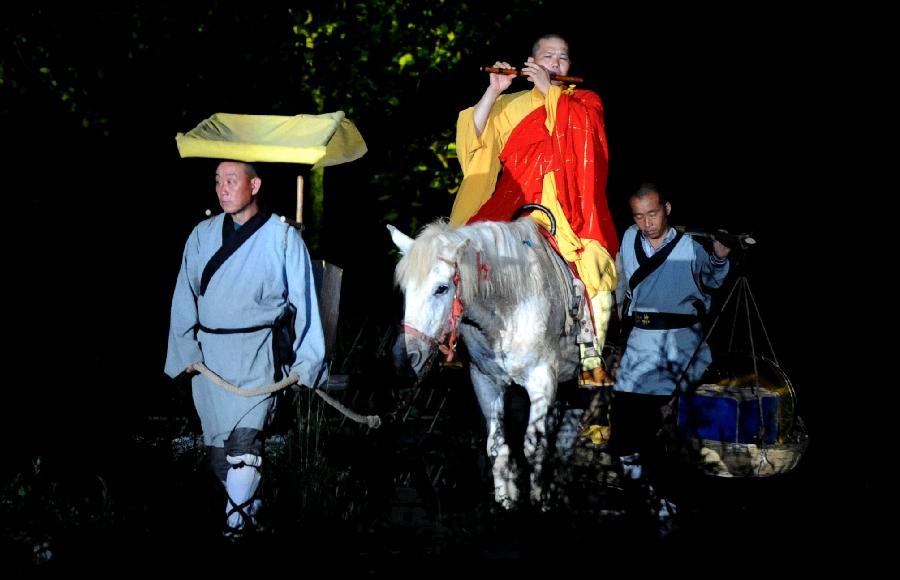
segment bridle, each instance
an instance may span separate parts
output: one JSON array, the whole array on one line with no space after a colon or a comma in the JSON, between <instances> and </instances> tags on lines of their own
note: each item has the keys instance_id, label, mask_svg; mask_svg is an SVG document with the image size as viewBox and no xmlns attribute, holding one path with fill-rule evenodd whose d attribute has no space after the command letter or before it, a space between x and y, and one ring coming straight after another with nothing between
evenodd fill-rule
<instances>
[{"instance_id":1,"label":"bridle","mask_svg":"<svg viewBox=\"0 0 900 580\"><path fill-rule=\"evenodd\" d=\"M458 265L444 258L437 258L449 264L454 268L453 281L455 289L451 310L447 322L442 326L440 335L436 338L425 333L404 321L399 326L405 333L410 334L431 345L432 348L437 347L446 357L446 362L452 362L455 354L458 336L458 325L463 309L463 305L459 296L460 280Z\"/></svg>"}]
</instances>

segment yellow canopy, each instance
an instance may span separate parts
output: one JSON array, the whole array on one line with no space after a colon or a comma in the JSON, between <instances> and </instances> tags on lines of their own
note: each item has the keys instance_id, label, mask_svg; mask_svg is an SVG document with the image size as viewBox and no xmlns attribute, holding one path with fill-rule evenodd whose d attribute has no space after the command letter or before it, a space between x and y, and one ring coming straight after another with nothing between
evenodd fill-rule
<instances>
[{"instance_id":1,"label":"yellow canopy","mask_svg":"<svg viewBox=\"0 0 900 580\"><path fill-rule=\"evenodd\" d=\"M352 122L346 118L343 111L318 115L275 116L271 115L250 115L218 113L203 121L188 133L179 133L175 136L180 157L195 157L227 159L249 162L280 162L310 164L317 168L345 163L357 159L366 153L367 147L361 135Z\"/></svg>"}]
</instances>

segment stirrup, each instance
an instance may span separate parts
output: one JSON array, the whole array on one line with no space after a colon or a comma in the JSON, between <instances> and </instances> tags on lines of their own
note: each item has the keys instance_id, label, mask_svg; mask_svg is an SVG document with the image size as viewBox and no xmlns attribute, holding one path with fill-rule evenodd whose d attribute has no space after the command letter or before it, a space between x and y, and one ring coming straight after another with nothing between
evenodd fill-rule
<instances>
[{"instance_id":1,"label":"stirrup","mask_svg":"<svg viewBox=\"0 0 900 580\"><path fill-rule=\"evenodd\" d=\"M594 388L614 385L614 381L610 375L601 367L597 367L587 371L583 370L578 382L579 387L588 388Z\"/></svg>"}]
</instances>

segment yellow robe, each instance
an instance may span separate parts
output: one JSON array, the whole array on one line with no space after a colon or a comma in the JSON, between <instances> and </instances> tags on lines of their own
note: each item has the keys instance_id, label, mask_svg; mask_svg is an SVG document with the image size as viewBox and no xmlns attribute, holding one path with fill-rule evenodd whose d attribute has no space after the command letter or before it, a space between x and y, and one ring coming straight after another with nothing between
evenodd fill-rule
<instances>
[{"instance_id":1,"label":"yellow robe","mask_svg":"<svg viewBox=\"0 0 900 580\"><path fill-rule=\"evenodd\" d=\"M546 126L549 133L555 127L557 103L563 90L559 87L551 84L546 100L538 89L500 95L492 107L484 131L480 137L476 133L473 106L459 113L457 124L457 152L463 173L463 179L451 212L450 223L455 226L464 225L490 197L494 191L501 166L499 157L511 132L526 116L539 107L545 107L547 112ZM557 221L557 243L565 259L573 263L592 298L599 292L612 292L616 286L616 274L615 263L606 249L596 240L579 238L572 230L558 202L555 176L552 172L544 175L541 204L548 208ZM533 212L531 217L549 227L549 219L541 212Z\"/></svg>"}]
</instances>

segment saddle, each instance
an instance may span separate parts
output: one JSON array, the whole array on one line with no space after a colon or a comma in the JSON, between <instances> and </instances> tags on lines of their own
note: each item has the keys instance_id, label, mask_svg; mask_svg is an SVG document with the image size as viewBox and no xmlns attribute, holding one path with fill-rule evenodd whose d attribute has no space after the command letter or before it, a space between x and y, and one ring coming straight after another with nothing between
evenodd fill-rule
<instances>
[{"instance_id":1,"label":"saddle","mask_svg":"<svg viewBox=\"0 0 900 580\"><path fill-rule=\"evenodd\" d=\"M562 256L553 234L548 229L540 228L541 233L553 249L558 262L572 274L571 290L567 298L567 308L566 333L570 333L573 325L577 325L576 341L579 345L582 361L588 358L595 358L600 359L601 363L589 370L583 370L580 375L578 381L580 387L593 388L612 385L614 381L610 375L602 368L602 359L595 349L596 337L593 325L592 305L585 285L581 279L576 267Z\"/></svg>"}]
</instances>

